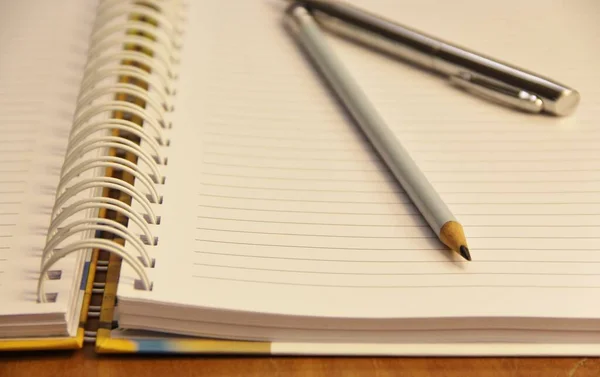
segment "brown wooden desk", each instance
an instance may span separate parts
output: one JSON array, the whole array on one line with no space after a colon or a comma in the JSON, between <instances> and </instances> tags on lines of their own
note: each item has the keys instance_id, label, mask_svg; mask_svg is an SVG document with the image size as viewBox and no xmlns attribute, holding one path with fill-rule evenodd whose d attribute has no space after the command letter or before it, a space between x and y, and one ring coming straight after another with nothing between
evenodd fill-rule
<instances>
[{"instance_id":1,"label":"brown wooden desk","mask_svg":"<svg viewBox=\"0 0 600 377\"><path fill-rule=\"evenodd\" d=\"M568 358L487 358L483 359L469 358L306 358L289 357L269 358L265 357L189 356L174 357L154 356L137 357L133 355L121 356L105 356L95 355L90 349L75 352L25 353L0 354L0 377L39 376L65 377L70 376L134 377L151 376L173 377L198 376L225 377L282 376L347 377L366 376L378 377L395 376L430 377L565 377L600 377L600 359Z\"/></svg>"}]
</instances>

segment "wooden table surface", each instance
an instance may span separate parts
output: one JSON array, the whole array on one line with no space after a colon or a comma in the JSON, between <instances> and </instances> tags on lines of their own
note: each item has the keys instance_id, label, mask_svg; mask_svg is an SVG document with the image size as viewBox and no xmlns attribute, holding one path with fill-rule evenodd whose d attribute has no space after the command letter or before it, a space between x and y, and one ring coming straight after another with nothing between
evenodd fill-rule
<instances>
[{"instance_id":1,"label":"wooden table surface","mask_svg":"<svg viewBox=\"0 0 600 377\"><path fill-rule=\"evenodd\" d=\"M572 358L411 358L371 358L283 357L271 358L267 357L189 356L172 357L154 356L139 357L134 355L116 356L107 356L95 355L91 349L74 352L64 352L8 353L0 354L0 377L39 376L65 377L70 376L134 377L151 376L173 377L198 376L217 376L221 377L238 376L250 377L255 376L313 376L317 377L360 376L463 377L475 376L480 377L600 377L600 359Z\"/></svg>"}]
</instances>

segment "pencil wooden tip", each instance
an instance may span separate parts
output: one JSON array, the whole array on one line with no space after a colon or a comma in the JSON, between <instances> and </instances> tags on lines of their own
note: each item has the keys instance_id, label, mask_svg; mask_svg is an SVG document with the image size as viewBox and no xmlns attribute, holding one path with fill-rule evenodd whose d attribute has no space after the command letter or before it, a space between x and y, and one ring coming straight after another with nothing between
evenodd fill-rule
<instances>
[{"instance_id":1,"label":"pencil wooden tip","mask_svg":"<svg viewBox=\"0 0 600 377\"><path fill-rule=\"evenodd\" d=\"M462 225L455 221L449 221L444 224L440 230L440 240L453 251L459 254L464 258L469 261L471 261L471 257Z\"/></svg>"},{"instance_id":2,"label":"pencil wooden tip","mask_svg":"<svg viewBox=\"0 0 600 377\"><path fill-rule=\"evenodd\" d=\"M460 253L461 256L467 260L470 261L472 260L468 247L461 245L459 249Z\"/></svg>"}]
</instances>

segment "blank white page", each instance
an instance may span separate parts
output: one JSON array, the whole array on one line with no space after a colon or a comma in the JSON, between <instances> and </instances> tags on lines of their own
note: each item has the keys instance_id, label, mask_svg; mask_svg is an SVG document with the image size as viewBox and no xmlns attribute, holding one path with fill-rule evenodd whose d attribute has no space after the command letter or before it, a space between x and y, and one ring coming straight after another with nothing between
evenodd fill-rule
<instances>
[{"instance_id":1,"label":"blank white page","mask_svg":"<svg viewBox=\"0 0 600 377\"><path fill-rule=\"evenodd\" d=\"M57 184L67 142L80 81L86 59L87 43L94 17L95 1L64 0L59 2L32 1L22 2L2 2L0 8L0 315L22 315L46 312L64 312L72 300L71 294L75 281L76 262L81 260L74 255L57 263L56 270L62 270L61 279L48 281L47 292L58 293L56 303L38 304L36 293L42 250L44 246Z\"/></svg>"},{"instance_id":2,"label":"blank white page","mask_svg":"<svg viewBox=\"0 0 600 377\"><path fill-rule=\"evenodd\" d=\"M592 304L600 292L600 99L597 44L600 28L594 16L600 9L595 1L570 3L503 1L351 1L416 28L564 82L580 91L583 99L575 115L565 118L525 114L493 104L452 87L446 81L410 66L331 37L331 43L389 124L465 228L474 262L465 262L444 248L331 94L281 25L282 1L194 1L189 9L172 134L156 265L150 272L154 284L151 292L133 290L131 269L123 269L120 297L182 305L176 315L184 315L187 306L290 315L364 318L381 317L563 317L600 318L600 306ZM174 315L162 310L151 315Z\"/></svg>"}]
</instances>

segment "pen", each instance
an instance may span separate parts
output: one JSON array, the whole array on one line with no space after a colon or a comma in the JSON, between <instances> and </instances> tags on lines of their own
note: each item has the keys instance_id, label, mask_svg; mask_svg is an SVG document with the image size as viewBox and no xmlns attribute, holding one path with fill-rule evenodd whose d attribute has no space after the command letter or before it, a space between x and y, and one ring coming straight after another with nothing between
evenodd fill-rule
<instances>
[{"instance_id":1,"label":"pen","mask_svg":"<svg viewBox=\"0 0 600 377\"><path fill-rule=\"evenodd\" d=\"M452 250L458 253L467 260L471 258L462 226L457 220L397 138L379 115L364 93L326 42L318 25L306 8L298 4L294 4L286 10L285 23L288 30L303 48L319 69L324 77L380 155L402 187L441 241Z\"/></svg>"},{"instance_id":2,"label":"pen","mask_svg":"<svg viewBox=\"0 0 600 377\"><path fill-rule=\"evenodd\" d=\"M577 91L549 79L435 38L341 2L322 0L298 0L294 3L303 5L309 10L316 21L325 29L341 36L446 76L454 84L470 92L498 103L532 113L544 112L560 116L571 114L577 107L581 96Z\"/></svg>"}]
</instances>

